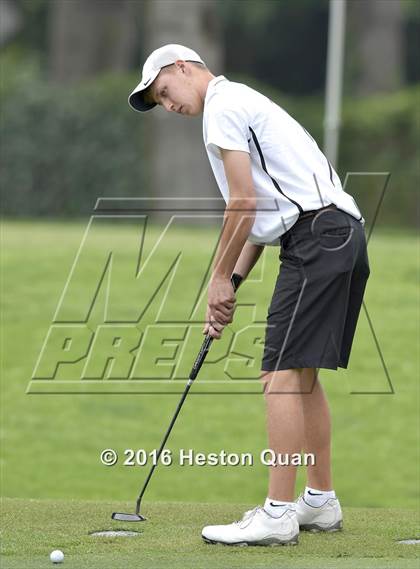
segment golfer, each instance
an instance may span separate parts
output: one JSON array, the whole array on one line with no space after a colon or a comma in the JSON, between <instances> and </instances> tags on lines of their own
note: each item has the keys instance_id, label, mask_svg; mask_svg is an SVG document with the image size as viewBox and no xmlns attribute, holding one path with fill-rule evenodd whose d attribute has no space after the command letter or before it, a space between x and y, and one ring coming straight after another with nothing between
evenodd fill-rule
<instances>
[{"instance_id":1,"label":"golfer","mask_svg":"<svg viewBox=\"0 0 420 569\"><path fill-rule=\"evenodd\" d=\"M307 486L295 502L296 465L270 465L267 497L263 506L246 512L241 521L225 525L206 526L201 535L207 543L263 545L298 543L299 530L336 531L342 528L342 510L334 490L331 473L331 427L328 403L318 377L318 369L347 368L353 339L369 272L369 268L363 218L353 198L343 191L339 177L308 132L284 110L262 94L246 86L212 74L198 54L187 47L172 44L153 51L144 64L141 81L129 97L129 104L137 111L147 111L158 105L187 117L202 115L204 143L215 178L226 203L223 228L209 286L205 333L220 339L224 327L232 321L236 298L229 278L235 272L245 279L258 259L265 245L281 245L281 264L268 313L261 377L266 405L269 448L283 458L302 451L315 454L315 464L307 467Z\"/></svg>"}]
</instances>

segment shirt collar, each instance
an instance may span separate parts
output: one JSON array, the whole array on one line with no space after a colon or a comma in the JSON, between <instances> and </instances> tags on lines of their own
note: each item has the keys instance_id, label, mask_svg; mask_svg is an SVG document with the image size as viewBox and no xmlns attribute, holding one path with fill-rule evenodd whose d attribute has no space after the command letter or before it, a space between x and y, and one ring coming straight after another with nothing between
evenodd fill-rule
<instances>
[{"instance_id":1,"label":"shirt collar","mask_svg":"<svg viewBox=\"0 0 420 569\"><path fill-rule=\"evenodd\" d=\"M207 90L206 92L205 101L208 99L209 95L209 94L214 87L215 85L224 80L227 80L225 76L221 75L218 76L213 78L208 84Z\"/></svg>"}]
</instances>

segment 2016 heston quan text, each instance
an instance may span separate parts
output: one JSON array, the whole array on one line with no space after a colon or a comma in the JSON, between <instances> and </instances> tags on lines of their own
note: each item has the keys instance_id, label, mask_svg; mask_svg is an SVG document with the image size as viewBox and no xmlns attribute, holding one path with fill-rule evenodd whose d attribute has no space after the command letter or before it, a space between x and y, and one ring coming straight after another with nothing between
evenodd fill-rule
<instances>
[{"instance_id":1,"label":"2016 heston quan text","mask_svg":"<svg viewBox=\"0 0 420 569\"><path fill-rule=\"evenodd\" d=\"M316 462L316 456L312 453L295 453L291 454L283 453L276 453L271 449L267 448L263 449L256 458L253 453L249 452L242 453L228 452L222 449L218 452L198 452L193 449L180 449L176 453L168 449L164 449L158 459L158 450L154 449L150 451L143 449L125 449L123 452L124 459L122 463L125 466L143 466L160 463L163 466L170 466L174 464L181 466L253 466L257 460L263 465L268 466L313 466ZM111 466L116 465L119 459L117 451L111 449L105 449L100 456L101 461L104 465Z\"/></svg>"}]
</instances>

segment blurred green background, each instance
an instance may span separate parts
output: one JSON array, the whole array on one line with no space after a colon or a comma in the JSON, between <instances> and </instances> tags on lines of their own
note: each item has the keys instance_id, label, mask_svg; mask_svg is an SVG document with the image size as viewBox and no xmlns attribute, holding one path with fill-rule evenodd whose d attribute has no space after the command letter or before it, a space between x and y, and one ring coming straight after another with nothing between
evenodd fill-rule
<instances>
[{"instance_id":1,"label":"blurred green background","mask_svg":"<svg viewBox=\"0 0 420 569\"><path fill-rule=\"evenodd\" d=\"M180 396L167 394L153 395L65 395L25 394L37 359L79 245L86 228L78 222L13 222L3 224L4 252L2 256L3 292L2 456L2 487L5 495L32 498L130 499L134 497L145 474L145 468L122 465L123 451L130 448L151 450L158 447ZM417 507L418 436L418 369L415 355L418 351L418 323L413 310L418 299L416 255L418 244L413 231L379 230L373 234L369 249L372 274L364 300L394 388L392 395L364 310L360 318L349 369L336 372L322 370L321 377L330 397L334 426L334 459L335 485L345 506ZM205 452L252 452L256 461L253 467L176 466L159 467L148 491L148 500L224 502L259 501L265 495L266 469L258 461L259 454L266 446L263 395L215 395L191 393L178 420L168 446L176 456L179 448ZM167 269L168 261L181 250L187 250L188 262L183 277L188 283L188 292L169 304L173 311L180 302L189 307L196 290L197 271L201 274L202 251L185 245L199 239L209 243L217 238L217 229L177 228L157 258L154 266L157 273ZM264 260L256 267L252 279L244 284L238 295L237 315L231 329L238 331L245 322L246 305L253 299L263 314L269 299L277 268L277 248L267 248ZM133 229L109 225L97 230L89 255L92 268L103 266L104 245L111 237L114 245L126 251L120 259L121 274L130 274L137 247ZM205 364L198 380L217 381L223 378L223 359L219 365ZM120 463L113 467L103 467L98 457L104 448L114 448L120 454ZM209 359L213 360L226 349L229 335L228 329ZM154 227L144 247L147 254L160 234L160 227ZM153 354L162 354L157 340L150 348ZM191 364L197 350L192 348L186 359ZM79 371L76 364L70 370L76 380ZM177 381L180 393L186 381ZM299 479L299 489L303 483L303 471ZM259 282L264 265L264 281ZM87 280L89 267L85 266Z\"/></svg>"},{"instance_id":2,"label":"blurred green background","mask_svg":"<svg viewBox=\"0 0 420 569\"><path fill-rule=\"evenodd\" d=\"M114 0L93 1L3 0L2 5L4 30L0 56L1 157L3 213L9 216L88 216L98 196L127 197L178 195L195 196L218 195L201 143L200 119L178 122L180 117L164 117L161 108L147 117L134 112L127 106L127 97L139 80L140 65L151 50L165 43L186 43L201 53L212 71L255 86L281 105L306 127L322 147L329 1L325 0L273 1L233 0L176 0L170 1ZM348 172L391 172L391 177L380 219L381 223L414 227L419 217L414 198L419 179L418 146L420 129L419 112L419 68L420 6L413 0L376 0L347 3L343 103L339 161L335 166L343 181ZM376 176L366 176L348 188L363 211L372 209L379 199ZM185 167L182 174L177 166L181 161ZM198 185L198 174L207 173ZM163 172L162 155L168 172Z\"/></svg>"},{"instance_id":3,"label":"blurred green background","mask_svg":"<svg viewBox=\"0 0 420 569\"><path fill-rule=\"evenodd\" d=\"M4 496L34 498L132 499L146 473L142 468L100 465L99 454L102 449L157 448L178 400L179 395L27 395L26 389L96 201L98 197L218 196L201 144L199 120L178 124L179 117L164 118L160 111L144 120L127 107L127 95L139 81L139 64L151 50L164 43L185 43L200 52L215 73L248 83L270 96L302 123L322 146L328 13L328 0L275 1L162 1L2 0L0 67L0 163L3 218L1 268L2 288L1 489ZM348 172L392 173L369 247L371 273L365 302L396 393L376 396L373 392L390 390L365 311L361 314L349 369L322 373L333 413L335 485L344 505L410 507L418 506L418 339L418 201L416 196L419 180L419 3L408 0L375 0L371 2L348 2L342 125L337 169L343 182ZM259 452L266 447L263 400L259 395L196 395L189 397L169 444L172 449L191 448L201 451ZM259 502L266 493L266 470L258 462L252 467L159 467L150 487L148 499L218 502ZM181 227L165 251L169 259L181 246L189 252L190 278L203 273L201 243L214 240L219 226ZM118 243L126 247L125 270L129 274L136 245L129 230L111 224L98 232L91 254L92 267L100 266L104 251ZM370 228L386 174L349 180L348 189L360 206ZM266 277L263 283L246 283L240 293L239 303L256 296L264 317L278 265L278 251L273 248L265 252ZM173 302L189 302L189 286ZM213 368L204 368L202 377L218 378ZM150 244L162 228L152 224ZM241 325L240 311L232 329ZM157 157L165 156L166 171Z\"/></svg>"}]
</instances>

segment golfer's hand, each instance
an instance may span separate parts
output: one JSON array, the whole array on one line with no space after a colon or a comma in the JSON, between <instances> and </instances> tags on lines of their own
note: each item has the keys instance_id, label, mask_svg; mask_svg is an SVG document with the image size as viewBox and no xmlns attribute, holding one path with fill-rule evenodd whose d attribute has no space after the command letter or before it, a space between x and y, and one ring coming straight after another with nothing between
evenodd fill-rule
<instances>
[{"instance_id":1,"label":"golfer's hand","mask_svg":"<svg viewBox=\"0 0 420 569\"><path fill-rule=\"evenodd\" d=\"M208 303L206 317L206 323L204 327L203 333L207 334L216 339L220 339L224 327L228 324L232 322L235 305L235 294L230 279L220 277L216 277L211 280L208 293Z\"/></svg>"}]
</instances>

